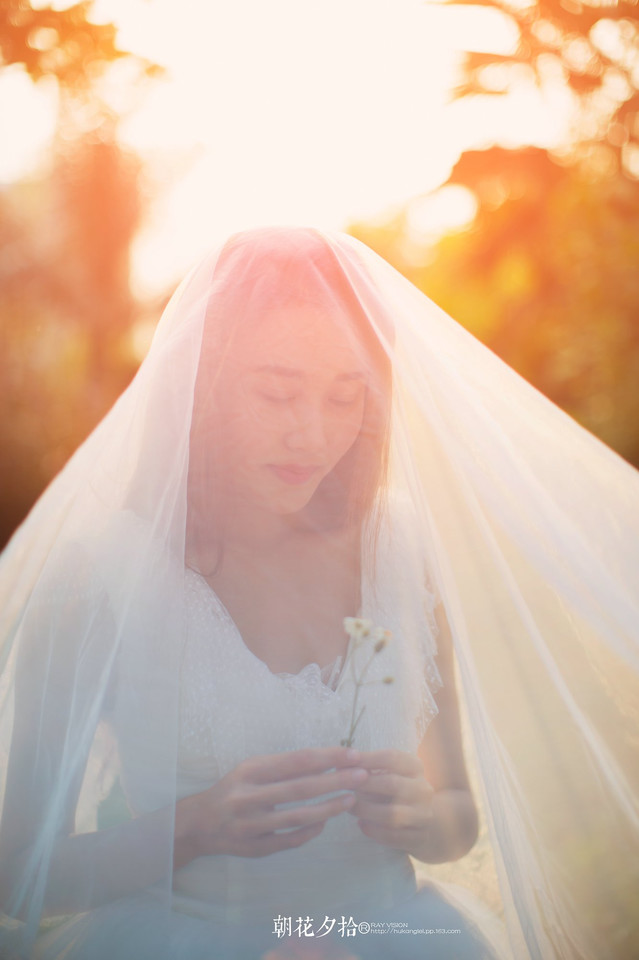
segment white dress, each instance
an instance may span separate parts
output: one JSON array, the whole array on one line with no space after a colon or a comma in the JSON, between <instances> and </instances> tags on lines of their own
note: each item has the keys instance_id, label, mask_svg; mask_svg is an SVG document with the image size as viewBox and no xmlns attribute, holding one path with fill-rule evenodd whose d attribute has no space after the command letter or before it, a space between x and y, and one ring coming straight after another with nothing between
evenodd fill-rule
<instances>
[{"instance_id":1,"label":"white dress","mask_svg":"<svg viewBox=\"0 0 639 960\"><path fill-rule=\"evenodd\" d=\"M367 706L357 729L355 747L365 750L389 747L415 752L426 723L438 712L432 693L441 683L434 661L433 597L425 583L410 582L387 548L377 560L375 578L363 575L361 614L393 632L390 644L371 658L371 647L357 646L344 670L341 656L329 665L308 664L298 674L274 673L247 647L231 617L206 581L192 569L185 572L187 631L181 663L181 692L177 798L207 789L246 758L307 747L336 746L348 734L353 700L353 674L371 659L361 702ZM335 921L333 939L340 939L337 925L342 918L355 924L400 921L412 927L456 928L461 932L448 940L428 940L428 957L488 957L465 920L430 887L419 891L410 856L366 838L349 812L329 818L320 834L301 846L260 858L220 856L198 858L173 874L173 911L169 922L155 889L108 904L75 918L41 937L35 955L40 960L256 960L269 950L285 945L275 926L308 919L316 932L326 917ZM119 727L128 734L120 741L121 777L129 805L137 816L158 808L161 803L153 788L152 759L137 748L126 706L118 704L117 691L111 721L117 737ZM360 936L357 943L349 939L348 949L361 951L361 956L418 957L413 937ZM391 601L400 578L401 586L416 595L417 627L423 632L409 652L406 623L395 623ZM120 672L130 670L124 653Z\"/></svg>"}]
</instances>

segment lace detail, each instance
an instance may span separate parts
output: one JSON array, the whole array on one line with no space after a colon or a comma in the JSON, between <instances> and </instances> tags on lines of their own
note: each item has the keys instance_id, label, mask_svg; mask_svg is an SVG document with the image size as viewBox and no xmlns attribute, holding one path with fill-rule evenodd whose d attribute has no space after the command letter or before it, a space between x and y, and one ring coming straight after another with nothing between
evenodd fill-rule
<instances>
[{"instance_id":1,"label":"lace detail","mask_svg":"<svg viewBox=\"0 0 639 960\"><path fill-rule=\"evenodd\" d=\"M356 746L361 749L380 749L390 746L414 752L428 723L439 712L432 693L442 684L434 661L435 641L432 614L434 598L416 572L400 561L407 551L407 539L401 534L391 538L388 529L381 539L374 581L364 563L361 588L362 614L392 632L392 642L371 660L369 648L349 646L347 652L322 668L317 662L306 664L298 673L274 672L246 646L231 615L204 578L189 568L185 574L187 638L182 662L180 724L180 765L186 774L211 781L223 775L248 756L316 746L338 745L350 729L355 680L366 666L366 683L358 701L366 708L356 733ZM382 682L388 676L394 680L390 684Z\"/></svg>"},{"instance_id":2,"label":"lace detail","mask_svg":"<svg viewBox=\"0 0 639 960\"><path fill-rule=\"evenodd\" d=\"M350 663L361 669L360 650L353 648L322 668L314 661L295 674L273 672L245 646L231 617L210 586L196 572L187 570L185 580L187 635L181 666L180 740L178 750L178 796L183 796L205 789L250 757L314 747L338 746L349 731L353 702L353 685ZM174 875L174 901L213 918L254 921L259 916L273 917L283 901L291 912L309 909L307 884L303 880L312 861L317 910L336 911L355 891L366 901L381 905L399 902L414 894L414 876L408 856L363 836L355 818L346 813L328 820L320 835L299 848L287 850L278 861L217 856L197 858ZM396 650L391 645L375 657L366 679L378 681L364 689L359 701L367 707L356 735L356 747L363 750L415 748L413 719L406 716ZM398 677L397 685L384 685L380 679L389 672ZM367 606L364 584L361 597L365 613L372 617L374 610Z\"/></svg>"},{"instance_id":3,"label":"lace detail","mask_svg":"<svg viewBox=\"0 0 639 960\"><path fill-rule=\"evenodd\" d=\"M336 691L341 671L343 657L339 654L334 661L322 668L315 662L309 664L296 674L281 672L274 674L290 685L297 685L311 693L318 693L318 687L323 687L330 692Z\"/></svg>"},{"instance_id":4,"label":"lace detail","mask_svg":"<svg viewBox=\"0 0 639 960\"><path fill-rule=\"evenodd\" d=\"M263 661L247 647L236 624L227 608L204 578L198 572L187 567L187 576L200 585L206 602L207 596L217 613L224 622L227 629L235 638L241 650L245 652L272 676L282 679L289 685L295 685L310 692L317 692L318 687L325 687L328 692L335 692L338 685L343 657L339 655L330 663L322 668L316 661L305 665L298 673L280 672L275 672Z\"/></svg>"},{"instance_id":5,"label":"lace detail","mask_svg":"<svg viewBox=\"0 0 639 960\"><path fill-rule=\"evenodd\" d=\"M299 673L274 672L245 645L231 616L207 582L195 571L187 570L185 580L188 629L181 671L180 748L182 769L211 781L253 753L270 753L312 745L338 744L348 728L348 712L351 699L349 684L339 682L343 656L322 668L316 663L307 664Z\"/></svg>"}]
</instances>

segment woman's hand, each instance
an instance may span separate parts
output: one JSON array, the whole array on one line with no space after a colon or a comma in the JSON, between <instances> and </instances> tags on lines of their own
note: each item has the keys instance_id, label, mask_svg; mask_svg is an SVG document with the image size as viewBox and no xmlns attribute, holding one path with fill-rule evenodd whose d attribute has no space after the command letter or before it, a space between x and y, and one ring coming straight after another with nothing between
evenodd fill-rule
<instances>
[{"instance_id":1,"label":"woman's hand","mask_svg":"<svg viewBox=\"0 0 639 960\"><path fill-rule=\"evenodd\" d=\"M425 862L434 863L448 862L460 858L470 850L476 841L478 833L478 814L471 792L466 786L446 785L436 790L426 779L422 758L405 752L391 749L361 753L359 764L372 774L363 786L355 791L356 802L349 812L358 817L358 824L363 833L380 843L399 849Z\"/></svg>"},{"instance_id":2,"label":"woman's hand","mask_svg":"<svg viewBox=\"0 0 639 960\"><path fill-rule=\"evenodd\" d=\"M352 793L323 801L277 810L275 805L307 800L341 790L351 790L368 778L355 752L342 747L332 748L310 748L265 756L255 756L244 761L209 789L179 801L176 807L175 858L174 867L178 868L198 856L223 854L247 857L259 857L304 844L320 833L327 819L351 808L355 801Z\"/></svg>"},{"instance_id":3,"label":"woman's hand","mask_svg":"<svg viewBox=\"0 0 639 960\"><path fill-rule=\"evenodd\" d=\"M364 834L380 843L417 855L415 851L422 849L432 827L434 790L425 778L422 762L417 756L398 750L389 749L361 753L360 765L369 771L370 775L364 786L356 790L356 802L349 812L358 818L358 825Z\"/></svg>"}]
</instances>

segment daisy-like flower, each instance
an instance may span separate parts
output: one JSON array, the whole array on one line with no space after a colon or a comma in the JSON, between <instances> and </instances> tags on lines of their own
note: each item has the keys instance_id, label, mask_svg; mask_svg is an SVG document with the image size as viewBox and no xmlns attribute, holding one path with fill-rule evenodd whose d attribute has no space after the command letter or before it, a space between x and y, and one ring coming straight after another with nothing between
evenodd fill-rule
<instances>
[{"instance_id":1,"label":"daisy-like flower","mask_svg":"<svg viewBox=\"0 0 639 960\"><path fill-rule=\"evenodd\" d=\"M345 631L353 640L358 641L369 637L374 628L372 621L367 619L351 617L346 617L343 622Z\"/></svg>"},{"instance_id":2,"label":"daisy-like flower","mask_svg":"<svg viewBox=\"0 0 639 960\"><path fill-rule=\"evenodd\" d=\"M382 651L391 639L392 635L390 631L382 627L376 626L368 619L348 617L343 620L345 630L353 642L349 647L346 660L350 664L351 674L355 687L349 734L347 738L341 740L341 745L351 747L353 744L355 731L365 709L365 705L357 712L358 699L361 687L365 685L365 676L375 655ZM352 652L356 647L360 647L369 640L372 644L372 653L358 677L356 676ZM385 684L393 683L393 677L387 676L381 682ZM347 667L344 663L343 674ZM376 681L367 681L371 683Z\"/></svg>"}]
</instances>

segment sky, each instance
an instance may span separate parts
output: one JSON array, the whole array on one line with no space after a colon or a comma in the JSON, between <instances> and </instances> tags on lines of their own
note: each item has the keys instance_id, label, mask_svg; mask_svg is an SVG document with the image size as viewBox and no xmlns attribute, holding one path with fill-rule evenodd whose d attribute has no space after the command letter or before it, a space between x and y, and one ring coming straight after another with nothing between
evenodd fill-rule
<instances>
[{"instance_id":1,"label":"sky","mask_svg":"<svg viewBox=\"0 0 639 960\"><path fill-rule=\"evenodd\" d=\"M496 11L400 0L96 0L93 18L116 22L119 46L158 61L166 70L166 78L137 89L127 80L126 67L114 69L101 92L121 115L121 142L140 153L148 167L149 214L133 250L134 281L141 294L161 289L188 270L195 260L233 231L269 223L300 223L341 230L354 220L380 220L410 202L413 229L427 238L470 219L473 201L460 187L435 195L464 148L486 146L497 140L510 146L532 142L550 146L561 140L569 107L556 91L538 90L524 81L515 97L452 103L450 92L459 76L460 50L509 51L517 34ZM19 69L8 71L0 83L0 180L18 179L45 161L55 123L55 91L50 85L37 89Z\"/></svg>"}]
</instances>

